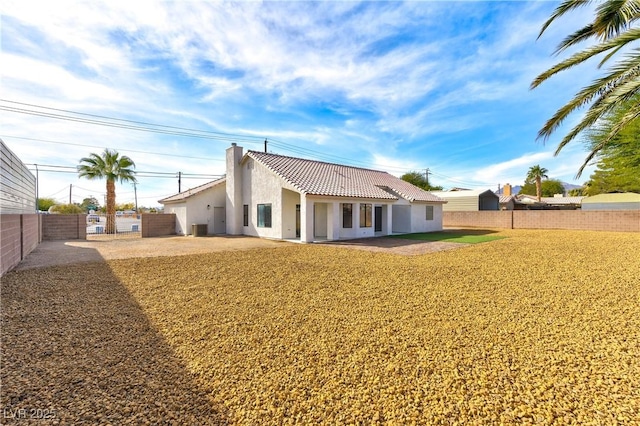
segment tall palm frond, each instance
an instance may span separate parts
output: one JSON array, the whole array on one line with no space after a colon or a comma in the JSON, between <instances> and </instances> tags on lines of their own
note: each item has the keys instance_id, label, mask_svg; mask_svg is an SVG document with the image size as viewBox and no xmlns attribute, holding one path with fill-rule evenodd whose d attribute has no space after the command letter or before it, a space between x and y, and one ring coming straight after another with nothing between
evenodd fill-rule
<instances>
[{"instance_id":1,"label":"tall palm frond","mask_svg":"<svg viewBox=\"0 0 640 426\"><path fill-rule=\"evenodd\" d=\"M628 103L640 90L640 49L635 48L610 68L605 76L597 79L591 84L579 91L569 102L559 109L544 125L538 134L538 139L546 141L571 113L582 107L590 105L580 122L571 129L560 142L556 150L555 156L582 132L595 124L619 105ZM640 40L640 28L633 27L634 23L640 19L640 0L609 0L603 2L596 8L593 22L565 38L556 49L556 54L576 44L591 38L599 39L599 43L574 54L539 75L531 84L532 90L555 74L581 64L597 55L605 54L598 66L602 66L623 49ZM618 123L611 127L609 136L601 144L594 147L577 173L578 178L586 166L602 148L633 120L638 116L638 106L631 104L628 111ZM569 12L593 2L589 0L566 0L557 7L550 18L543 25L539 37L544 33L552 22Z\"/></svg>"}]
</instances>

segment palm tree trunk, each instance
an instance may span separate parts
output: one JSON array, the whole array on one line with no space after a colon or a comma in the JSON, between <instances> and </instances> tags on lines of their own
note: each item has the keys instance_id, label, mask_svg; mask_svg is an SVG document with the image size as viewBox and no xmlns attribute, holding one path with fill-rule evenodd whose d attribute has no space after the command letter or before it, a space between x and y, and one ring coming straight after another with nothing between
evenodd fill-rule
<instances>
[{"instance_id":1,"label":"palm tree trunk","mask_svg":"<svg viewBox=\"0 0 640 426\"><path fill-rule=\"evenodd\" d=\"M108 234L116 234L115 201L115 181L107 179L106 188L107 188L106 211L107 215L105 232Z\"/></svg>"},{"instance_id":2,"label":"palm tree trunk","mask_svg":"<svg viewBox=\"0 0 640 426\"><path fill-rule=\"evenodd\" d=\"M540 202L541 202L541 177L537 176L536 179L536 189L537 201Z\"/></svg>"}]
</instances>

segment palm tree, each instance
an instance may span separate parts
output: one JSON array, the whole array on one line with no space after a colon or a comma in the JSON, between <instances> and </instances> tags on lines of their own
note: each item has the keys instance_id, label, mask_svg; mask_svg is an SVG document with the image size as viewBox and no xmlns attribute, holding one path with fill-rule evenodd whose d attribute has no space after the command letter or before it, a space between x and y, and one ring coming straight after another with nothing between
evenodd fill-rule
<instances>
[{"instance_id":1,"label":"palm tree","mask_svg":"<svg viewBox=\"0 0 640 426\"><path fill-rule=\"evenodd\" d=\"M535 180L536 190L536 194L538 202L542 201L541 200L542 192L542 179L548 178L547 174L549 170L538 165L531 167L528 172L527 177L527 181Z\"/></svg>"},{"instance_id":2,"label":"palm tree","mask_svg":"<svg viewBox=\"0 0 640 426\"><path fill-rule=\"evenodd\" d=\"M640 104L626 102L640 92L640 49L636 48L631 50L608 69L607 74L581 90L549 119L538 133L538 138L546 141L570 114L581 107L591 104L581 121L571 129L560 142L555 152L555 156L584 130L588 129L621 104L627 104L625 112L612 128L601 144L593 147L576 175L578 178L589 162L624 128L640 115ZM640 39L640 28L633 26L640 18L640 0L604 0L596 7L594 21L566 37L559 45L555 53L557 54L583 41L594 38L598 41L594 46L581 50L539 75L531 84L531 89L535 88L553 75L582 63L602 53L605 54L599 65L601 67L623 48ZM538 37L542 35L553 21L571 11L589 4L593 0L564 0L544 24Z\"/></svg>"},{"instance_id":3,"label":"palm tree","mask_svg":"<svg viewBox=\"0 0 640 426\"><path fill-rule=\"evenodd\" d=\"M106 179L106 185L107 193L106 206L107 220L105 230L106 233L116 233L115 216L115 203L116 199L115 188L115 181L122 183L127 182L136 182L135 173L135 163L127 156L120 156L116 150L105 149L101 155L92 153L87 157L81 159L80 164L77 168L79 177L84 177L91 180L96 179Z\"/></svg>"}]
</instances>

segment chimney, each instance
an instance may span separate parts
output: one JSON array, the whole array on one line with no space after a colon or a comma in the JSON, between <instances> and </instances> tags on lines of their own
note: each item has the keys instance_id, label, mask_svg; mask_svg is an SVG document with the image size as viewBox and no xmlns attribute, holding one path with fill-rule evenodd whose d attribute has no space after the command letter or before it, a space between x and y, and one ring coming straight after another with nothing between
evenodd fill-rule
<instances>
[{"instance_id":1,"label":"chimney","mask_svg":"<svg viewBox=\"0 0 640 426\"><path fill-rule=\"evenodd\" d=\"M512 194L512 186L508 183L506 183L503 188L503 195L506 196L511 196Z\"/></svg>"},{"instance_id":2,"label":"chimney","mask_svg":"<svg viewBox=\"0 0 640 426\"><path fill-rule=\"evenodd\" d=\"M226 151L226 215L225 219L226 223L226 233L232 235L241 235L243 231L242 187L242 169L240 165L243 155L243 148L238 146L234 142Z\"/></svg>"}]
</instances>

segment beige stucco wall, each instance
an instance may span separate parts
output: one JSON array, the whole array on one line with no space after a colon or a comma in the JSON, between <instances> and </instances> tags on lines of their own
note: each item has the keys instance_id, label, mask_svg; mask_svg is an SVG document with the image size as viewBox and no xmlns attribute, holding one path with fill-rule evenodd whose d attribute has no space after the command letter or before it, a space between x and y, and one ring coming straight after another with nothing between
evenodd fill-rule
<instances>
[{"instance_id":1,"label":"beige stucco wall","mask_svg":"<svg viewBox=\"0 0 640 426\"><path fill-rule=\"evenodd\" d=\"M428 232L438 231L442 230L443 206L442 204L430 204L414 203L411 207L411 233ZM426 205L433 205L433 220L426 220Z\"/></svg>"},{"instance_id":2,"label":"beige stucco wall","mask_svg":"<svg viewBox=\"0 0 640 426\"><path fill-rule=\"evenodd\" d=\"M192 235L192 224L208 224L208 234L214 234L214 222L219 219L224 221L226 215L224 211L216 210L215 207L225 207L226 197L226 188L224 184L220 184L186 198L183 202L165 204L165 213L172 213L176 215L176 235ZM221 219L214 215L221 214Z\"/></svg>"},{"instance_id":3,"label":"beige stucco wall","mask_svg":"<svg viewBox=\"0 0 640 426\"><path fill-rule=\"evenodd\" d=\"M175 223L175 231L177 235L187 235L187 206L186 202L177 203L165 204L164 208L164 212L170 214L174 214L176 218Z\"/></svg>"},{"instance_id":4,"label":"beige stucco wall","mask_svg":"<svg viewBox=\"0 0 640 426\"><path fill-rule=\"evenodd\" d=\"M241 165L241 171L242 205L249 205L249 225L243 228L243 234L248 235L280 239L285 238L282 232L283 210L283 195L282 191L283 183L281 179L261 164L251 158L247 158ZM272 223L270 228L262 227L258 228L257 208L258 204L271 204L271 216ZM242 206L239 207L242 215Z\"/></svg>"}]
</instances>

